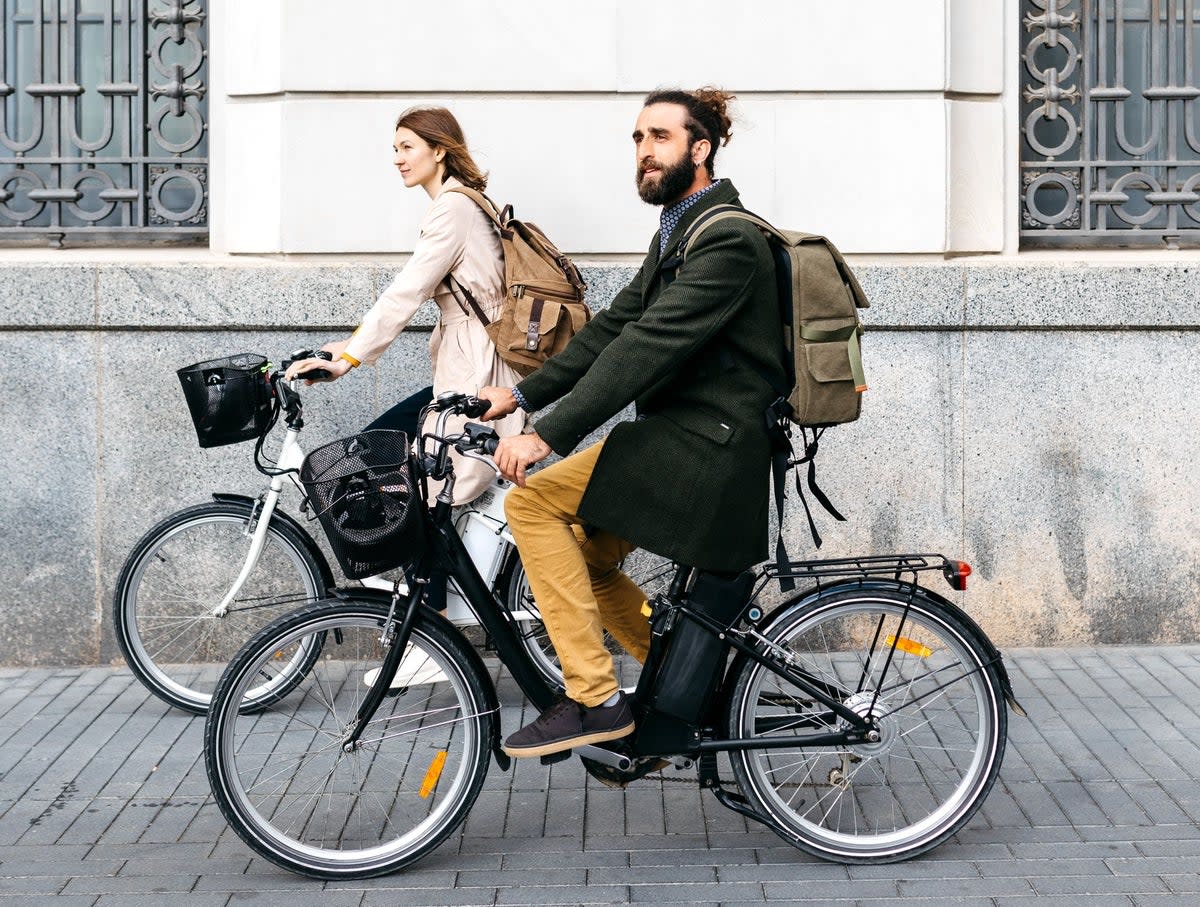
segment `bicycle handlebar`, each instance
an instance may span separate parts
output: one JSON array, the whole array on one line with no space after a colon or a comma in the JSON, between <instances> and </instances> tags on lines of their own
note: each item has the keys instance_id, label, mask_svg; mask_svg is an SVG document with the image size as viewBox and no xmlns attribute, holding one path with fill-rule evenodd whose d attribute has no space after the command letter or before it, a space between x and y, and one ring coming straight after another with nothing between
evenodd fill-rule
<instances>
[{"instance_id":1,"label":"bicycle handlebar","mask_svg":"<svg viewBox=\"0 0 1200 907\"><path fill-rule=\"evenodd\" d=\"M498 446L500 440L495 431L490 426L472 422L468 422L464 427L464 434L455 445L456 449L461 453L476 451L489 455L494 454Z\"/></svg>"},{"instance_id":2,"label":"bicycle handlebar","mask_svg":"<svg viewBox=\"0 0 1200 907\"><path fill-rule=\"evenodd\" d=\"M327 361L332 361L332 354L324 350L299 349L292 352L283 360L276 376L281 377L293 363L307 359L321 359ZM328 380L332 377L332 373L324 369L313 369L299 376L307 380L316 381Z\"/></svg>"}]
</instances>

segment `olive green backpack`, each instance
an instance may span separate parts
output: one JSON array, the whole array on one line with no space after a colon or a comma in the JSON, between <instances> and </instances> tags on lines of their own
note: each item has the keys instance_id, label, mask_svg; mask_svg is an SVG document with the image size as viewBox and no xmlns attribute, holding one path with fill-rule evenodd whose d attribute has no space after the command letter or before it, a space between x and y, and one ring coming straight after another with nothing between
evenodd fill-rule
<instances>
[{"instance_id":1,"label":"olive green backpack","mask_svg":"<svg viewBox=\"0 0 1200 907\"><path fill-rule=\"evenodd\" d=\"M762 218L734 205L717 205L700 215L681 240L681 265L698 236L709 226L730 217L748 221L763 231L775 261L777 292L784 339L782 358L789 385L783 386L765 372L759 372L778 394L768 414L773 444L776 505L782 522L785 473L792 466L808 463L808 487L816 499L838 520L845 520L816 484L814 460L820 437L826 427L856 420L860 416L862 395L867 389L862 363L860 341L862 329L857 310L870 306L863 290L836 247L824 236L777 229ZM796 487L807 516L813 539L818 549L822 544L797 475ZM789 425L799 426L805 454L797 460L791 446ZM777 542L777 558L786 558L781 535Z\"/></svg>"}]
</instances>

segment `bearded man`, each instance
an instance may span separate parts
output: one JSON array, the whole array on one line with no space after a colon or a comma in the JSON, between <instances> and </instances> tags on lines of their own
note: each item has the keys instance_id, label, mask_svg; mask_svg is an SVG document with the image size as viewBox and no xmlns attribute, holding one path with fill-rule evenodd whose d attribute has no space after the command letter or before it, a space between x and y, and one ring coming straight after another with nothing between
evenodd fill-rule
<instances>
[{"instance_id":1,"label":"bearded man","mask_svg":"<svg viewBox=\"0 0 1200 907\"><path fill-rule=\"evenodd\" d=\"M638 193L646 203L662 207L660 228L636 277L572 339L566 349L513 388L485 387L479 394L493 405L483 418L494 419L520 408L533 413L556 401L554 410L534 420L534 433L502 439L495 458L503 474L518 485L506 498L506 512L540 612L563 669L567 695L505 741L504 751L515 757L541 756L630 735L635 718L602 640L605 628L640 662L646 659L650 636L641 590L618 569L623 557L638 546L700 570L732 574L764 559L767 552L770 447L762 415L776 395L769 380L783 385L782 336L771 252L759 230L742 219L723 219L702 232L681 263L680 240L699 215L717 204L740 204L733 183L713 177L717 148L730 139L729 95L716 89L656 91L647 96L633 132ZM636 403L637 419L617 425L604 441L572 454L583 438L631 403ZM554 451L565 459L526 477L526 469Z\"/></svg>"}]
</instances>

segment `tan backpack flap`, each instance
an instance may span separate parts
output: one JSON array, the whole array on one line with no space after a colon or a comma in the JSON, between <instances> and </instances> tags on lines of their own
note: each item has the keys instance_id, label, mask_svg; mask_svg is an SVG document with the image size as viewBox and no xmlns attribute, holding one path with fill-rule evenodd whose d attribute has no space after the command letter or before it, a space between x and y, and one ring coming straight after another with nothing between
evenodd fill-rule
<instances>
[{"instance_id":1,"label":"tan backpack flap","mask_svg":"<svg viewBox=\"0 0 1200 907\"><path fill-rule=\"evenodd\" d=\"M563 255L536 225L516 219L511 205L500 209L482 193L465 187L453 187L445 191L458 192L473 200L490 218L499 231L505 271L505 302L495 320L489 320L466 288L452 281L461 292L491 337L500 357L523 375L528 374L566 346L572 336L586 324L591 314L584 300L586 285L575 265Z\"/></svg>"},{"instance_id":2,"label":"tan backpack flap","mask_svg":"<svg viewBox=\"0 0 1200 907\"><path fill-rule=\"evenodd\" d=\"M549 296L572 301L582 302L586 286L575 265L553 245L541 230L535 224L511 220L505 223L521 241L504 242L506 277L510 290L515 296L520 292L532 292L536 295Z\"/></svg>"},{"instance_id":3,"label":"tan backpack flap","mask_svg":"<svg viewBox=\"0 0 1200 907\"><path fill-rule=\"evenodd\" d=\"M531 353L537 350L553 349L560 334L565 334L568 339L583 325L577 322L579 306L570 306L556 301L528 296L524 296L515 300L511 308L506 311L506 315L511 315L511 324L504 327L504 349L521 350Z\"/></svg>"}]
</instances>

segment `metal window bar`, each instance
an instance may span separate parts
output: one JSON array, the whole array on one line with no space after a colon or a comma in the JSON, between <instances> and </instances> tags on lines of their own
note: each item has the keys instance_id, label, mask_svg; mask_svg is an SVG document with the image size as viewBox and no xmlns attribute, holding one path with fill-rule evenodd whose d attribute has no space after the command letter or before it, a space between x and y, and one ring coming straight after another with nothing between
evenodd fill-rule
<instances>
[{"instance_id":1,"label":"metal window bar","mask_svg":"<svg viewBox=\"0 0 1200 907\"><path fill-rule=\"evenodd\" d=\"M0 244L22 244L187 242L205 243L208 235L208 41L206 0L0 0Z\"/></svg>"},{"instance_id":2,"label":"metal window bar","mask_svg":"<svg viewBox=\"0 0 1200 907\"><path fill-rule=\"evenodd\" d=\"M1022 247L1200 247L1200 137L1196 126L1200 89L1197 84L1198 54L1196 0L1021 0L1022 24L1029 36L1022 49L1021 238Z\"/></svg>"}]
</instances>

